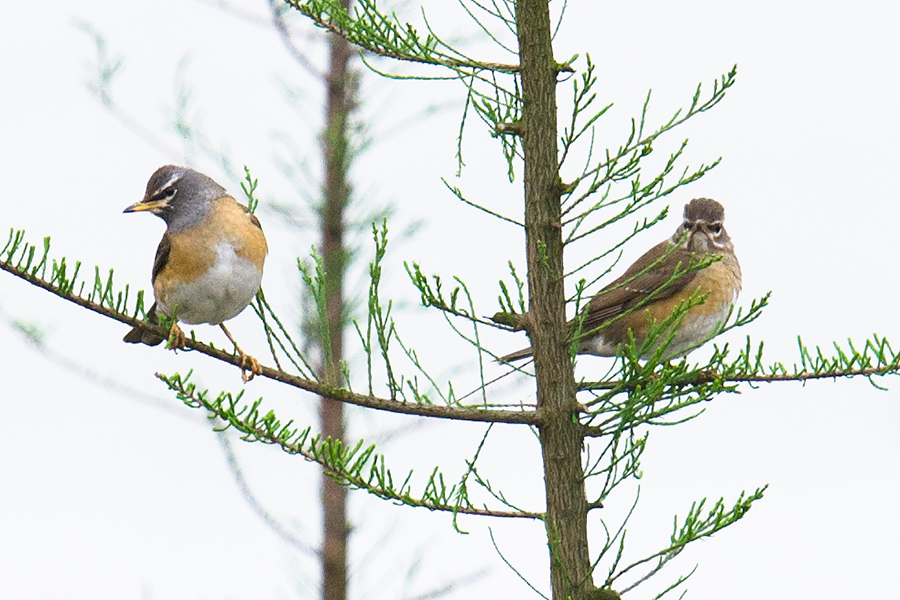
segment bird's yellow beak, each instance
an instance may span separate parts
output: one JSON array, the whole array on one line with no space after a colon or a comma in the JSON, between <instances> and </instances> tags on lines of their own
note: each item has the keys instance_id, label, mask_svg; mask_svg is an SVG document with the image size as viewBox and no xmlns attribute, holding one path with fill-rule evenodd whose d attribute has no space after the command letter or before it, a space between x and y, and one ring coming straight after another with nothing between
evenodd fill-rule
<instances>
[{"instance_id":1,"label":"bird's yellow beak","mask_svg":"<svg viewBox=\"0 0 900 600\"><path fill-rule=\"evenodd\" d=\"M158 214L160 210L168 207L168 199L152 200L148 200L144 199L129 206L122 212L127 213L149 211L155 214Z\"/></svg>"}]
</instances>

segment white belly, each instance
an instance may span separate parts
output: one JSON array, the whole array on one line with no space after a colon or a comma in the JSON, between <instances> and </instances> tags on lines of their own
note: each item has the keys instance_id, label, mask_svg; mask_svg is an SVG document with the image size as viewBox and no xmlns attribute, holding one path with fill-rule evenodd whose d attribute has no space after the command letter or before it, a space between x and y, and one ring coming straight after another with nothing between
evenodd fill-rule
<instances>
[{"instance_id":1,"label":"white belly","mask_svg":"<svg viewBox=\"0 0 900 600\"><path fill-rule=\"evenodd\" d=\"M211 323L219 324L236 316L250 303L260 287L262 274L251 261L237 255L230 243L222 243L217 246L215 263L207 273L191 283L179 285L163 302L158 299L158 307L162 314L171 316L177 305L177 320L189 324Z\"/></svg>"},{"instance_id":2,"label":"white belly","mask_svg":"<svg viewBox=\"0 0 900 600\"><path fill-rule=\"evenodd\" d=\"M700 316L686 315L682 324L676 332L672 340L663 353L662 360L668 360L682 355L707 341L716 334L723 325L728 316L732 305L725 305L718 311L712 314ZM660 344L668 337L664 333L661 337ZM649 357L653 352L649 352L643 358Z\"/></svg>"}]
</instances>

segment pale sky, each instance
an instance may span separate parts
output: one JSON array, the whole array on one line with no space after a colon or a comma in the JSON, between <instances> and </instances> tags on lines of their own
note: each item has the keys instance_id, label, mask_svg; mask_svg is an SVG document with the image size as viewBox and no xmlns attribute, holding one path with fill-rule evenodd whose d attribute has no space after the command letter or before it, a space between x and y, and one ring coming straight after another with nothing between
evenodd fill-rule
<instances>
[{"instance_id":1,"label":"pale sky","mask_svg":"<svg viewBox=\"0 0 900 600\"><path fill-rule=\"evenodd\" d=\"M772 290L771 305L757 322L726 337L733 344L765 339L767 361L798 362L797 337L828 352L833 340L862 342L875 331L900 345L897 274L899 203L893 174L900 160L897 75L900 64L897 9L884 2L755 2L750 9L719 1L571 2L556 41L556 59L589 53L598 66L600 103L616 102L598 129L599 146L615 147L652 87L651 121L660 122L689 101L698 82L707 86L737 63L738 81L721 104L655 147L662 158L690 137L685 165L724 159L707 177L669 197L670 218L626 247L621 268L676 229L684 202L703 195L721 201L743 271L742 306ZM0 423L0 598L169 599L317 598L318 572L312 557L280 540L243 499L219 441L202 414L183 407L152 375L194 369L196 382L215 390L242 390L238 371L201 356L122 344L127 327L79 309L6 274L0 274ZM52 256L83 261L83 271L115 269L117 284L148 289L153 253L164 227L156 218L121 213L142 195L148 177L160 164L190 162L239 196L240 188L211 160L170 133L180 61L192 89L188 115L216 148L260 178L260 213L271 246L264 285L282 317L297 322L292 296L300 285L294 264L318 238L312 229L287 229L266 202L302 204L314 190L291 185L278 166L287 157L314 178L322 89L288 57L274 31L201 2L48 1L8 7L0 21L0 159L3 175L2 228L24 228L31 243L52 236ZM680 427L652 429L627 547L632 560L665 546L675 517L703 497L733 503L741 491L769 484L766 496L740 523L689 549L657 578L625 597L647 599L696 565L687 599L893 597L900 525L895 506L900 490L900 381L880 392L863 380L771 385L715 399L700 418ZM521 214L521 179L509 184L495 143L471 117L464 148L467 167L457 181L454 154L463 94L460 84L387 81L362 74L362 112L375 144L353 167L359 219L381 206L393 204L385 291L396 300L403 334L441 379L458 378L460 390L473 381L474 355L436 315L415 308L419 297L402 270L406 260L448 280L456 274L469 284L482 315L496 311L497 282L512 259L524 274L523 238L516 229L461 206L440 182L442 176L474 200L515 217ZM488 527L506 558L549 596L545 539L540 524L460 519L467 536L453 532L450 516L387 504L353 493L350 598L407 599L476 574L475 579L446 598L538 598L496 556ZM436 465L458 477L484 434L485 427L350 410L349 434L377 443L397 475L415 467L421 479ZM245 477L259 501L296 536L315 546L319 537L316 465L232 438ZM490 480L527 509L544 507L538 447L529 431L499 426L489 438L482 464ZM112 91L119 107L169 146L152 146L104 109L85 87L96 49L75 23L90 22L125 63ZM287 419L315 423L315 399L257 379L243 389ZM477 31L444 3L431 1L425 13L446 37L476 41ZM599 517L611 524L633 504L636 483L628 483L592 519L592 552L603 542ZM249 310L228 324L246 350L263 358L266 345ZM38 326L46 333L43 353L9 326L16 321ZM601 252L610 239L600 235L575 249L568 265ZM488 337L498 354L523 346L524 335ZM505 386L505 401L529 401L528 382ZM608 358L580 360L579 374L607 368ZM267 2L245 0L234 3L265 19ZM218 329L199 325L197 336L225 345ZM401 239L403 228L419 220L425 225L413 238ZM315 61L320 53L311 37L300 42ZM357 254L366 262L372 250L364 234ZM360 373L359 340L347 336ZM364 294L361 266L350 286ZM296 93L294 108L285 99L286 88Z\"/></svg>"}]
</instances>

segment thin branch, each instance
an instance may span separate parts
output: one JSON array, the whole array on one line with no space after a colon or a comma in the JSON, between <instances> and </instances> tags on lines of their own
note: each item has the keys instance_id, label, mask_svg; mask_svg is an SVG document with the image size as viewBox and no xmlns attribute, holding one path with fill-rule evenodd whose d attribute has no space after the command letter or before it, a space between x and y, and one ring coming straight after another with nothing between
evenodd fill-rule
<instances>
[{"instance_id":1,"label":"thin branch","mask_svg":"<svg viewBox=\"0 0 900 600\"><path fill-rule=\"evenodd\" d=\"M327 2L311 2L303 3L299 0L286 0L287 3L312 20L317 26L342 37L362 49L377 55L402 61L450 68L455 71L467 70L515 73L519 71L519 65L478 61L467 59L461 59L435 50L438 40L430 34L424 41L420 39L411 25L396 24L377 12L370 3L362 3L363 13L371 18L378 18L377 22L364 23L362 19L354 19L345 11Z\"/></svg>"},{"instance_id":2,"label":"thin branch","mask_svg":"<svg viewBox=\"0 0 900 600\"><path fill-rule=\"evenodd\" d=\"M253 493L239 465L232 445L225 431L219 431L217 436L226 458L227 464L242 496L252 509L262 520L270 530L287 543L297 549L315 557L320 557L320 552L289 531L267 510L262 505Z\"/></svg>"},{"instance_id":3,"label":"thin branch","mask_svg":"<svg viewBox=\"0 0 900 600\"><path fill-rule=\"evenodd\" d=\"M501 559L513 572L516 575L533 591L545 600L550 600L546 595L539 590L521 573L517 570L501 552L494 537L492 529L489 528L489 535L495 550Z\"/></svg>"},{"instance_id":4,"label":"thin branch","mask_svg":"<svg viewBox=\"0 0 900 600\"><path fill-rule=\"evenodd\" d=\"M543 519L543 513L524 511L496 510L460 504L460 500L454 492L455 487L445 488L442 477L436 470L428 481L423 498L415 498L410 493L409 482L413 472L408 474L399 487L395 486L393 475L384 465L383 457L374 453L374 446L364 448L362 440L352 447L338 440L321 436L311 437L310 427L301 430L293 425L293 421L281 423L271 410L263 415L260 407L262 399L249 403L242 403L243 392L236 395L224 392L211 399L207 391L198 389L189 380L190 375L183 377L177 374L168 376L157 373L157 377L162 381L187 405L193 408L203 408L226 423L226 428L232 428L241 433L244 440L261 442L278 446L286 453L303 457L322 466L326 473L342 484L365 491L380 498L408 506L451 513L508 518Z\"/></svg>"},{"instance_id":5,"label":"thin branch","mask_svg":"<svg viewBox=\"0 0 900 600\"><path fill-rule=\"evenodd\" d=\"M319 396L367 408L402 414L467 421L536 425L541 421L537 411L489 410L473 407L420 404L415 404L355 393L266 366L261 366L261 375L288 385L311 392ZM0 268L40 288L82 307L109 318L131 326L139 326L167 337L168 333L163 327L151 325L140 319L72 293L67 293L51 283L26 270L20 269L8 262L0 260ZM212 358L241 367L241 361L239 356L186 337L184 348L197 351Z\"/></svg>"},{"instance_id":6,"label":"thin branch","mask_svg":"<svg viewBox=\"0 0 900 600\"><path fill-rule=\"evenodd\" d=\"M280 10L275 0L269 0L270 9L272 17L271 23L275 28L284 46L295 61L309 73L321 80L326 80L326 74L316 67L302 51L295 44L284 17L284 11Z\"/></svg>"}]
</instances>

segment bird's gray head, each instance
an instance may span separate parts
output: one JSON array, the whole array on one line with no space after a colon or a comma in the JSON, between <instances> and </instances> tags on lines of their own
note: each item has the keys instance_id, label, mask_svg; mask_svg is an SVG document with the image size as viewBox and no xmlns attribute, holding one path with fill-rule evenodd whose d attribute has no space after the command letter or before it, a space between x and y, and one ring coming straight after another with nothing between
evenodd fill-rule
<instances>
[{"instance_id":1,"label":"bird's gray head","mask_svg":"<svg viewBox=\"0 0 900 600\"><path fill-rule=\"evenodd\" d=\"M145 194L142 200L126 208L124 212L148 211L162 218L170 228L181 228L195 223L206 214L215 200L227 195L226 190L212 179L190 168L171 165L167 165L157 169L148 181Z\"/></svg>"},{"instance_id":2,"label":"bird's gray head","mask_svg":"<svg viewBox=\"0 0 900 600\"><path fill-rule=\"evenodd\" d=\"M703 198L697 198L685 205L683 221L671 239L673 244L682 244L687 250L702 254L706 253L723 254L733 250L733 245L724 227L724 209L722 205L713 199Z\"/></svg>"}]
</instances>

